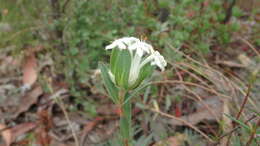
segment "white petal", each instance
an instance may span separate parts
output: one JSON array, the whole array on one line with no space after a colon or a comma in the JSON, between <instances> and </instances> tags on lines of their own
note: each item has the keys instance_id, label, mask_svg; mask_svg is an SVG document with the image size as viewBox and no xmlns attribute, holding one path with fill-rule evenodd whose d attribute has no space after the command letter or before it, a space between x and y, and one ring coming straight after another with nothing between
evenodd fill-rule
<instances>
[{"instance_id":1,"label":"white petal","mask_svg":"<svg viewBox=\"0 0 260 146\"><path fill-rule=\"evenodd\" d=\"M140 40L134 37L126 37L119 39L119 40L123 42L127 45L129 46L137 42L140 42Z\"/></svg>"},{"instance_id":2,"label":"white petal","mask_svg":"<svg viewBox=\"0 0 260 146\"><path fill-rule=\"evenodd\" d=\"M106 50L111 49L118 47L120 49L125 49L129 46L130 46L135 43L138 42L140 42L140 40L136 38L132 37L125 37L118 39L112 42L110 45L106 46Z\"/></svg>"},{"instance_id":3,"label":"white petal","mask_svg":"<svg viewBox=\"0 0 260 146\"><path fill-rule=\"evenodd\" d=\"M130 45L128 49L131 51L133 51L137 49L138 47L138 43L133 43L135 44Z\"/></svg>"},{"instance_id":4,"label":"white petal","mask_svg":"<svg viewBox=\"0 0 260 146\"><path fill-rule=\"evenodd\" d=\"M143 50L141 51L148 53L146 54L151 54L153 51L153 47L150 45L144 42L137 42L129 46L129 50L133 51L134 50Z\"/></svg>"},{"instance_id":5,"label":"white petal","mask_svg":"<svg viewBox=\"0 0 260 146\"><path fill-rule=\"evenodd\" d=\"M118 42L117 45L118 48L122 50L122 49L126 49L127 46L123 43L122 42Z\"/></svg>"},{"instance_id":6,"label":"white petal","mask_svg":"<svg viewBox=\"0 0 260 146\"><path fill-rule=\"evenodd\" d=\"M107 50L112 49L116 47L116 45L117 44L113 43L107 46L106 47L105 49Z\"/></svg>"},{"instance_id":7,"label":"white petal","mask_svg":"<svg viewBox=\"0 0 260 146\"><path fill-rule=\"evenodd\" d=\"M157 51L156 50L153 54L153 59L154 59L151 63L151 65L157 65L163 72L165 68L167 64L167 63L162 55L159 55L161 54Z\"/></svg>"},{"instance_id":8,"label":"white petal","mask_svg":"<svg viewBox=\"0 0 260 146\"><path fill-rule=\"evenodd\" d=\"M140 42L140 46L142 49L144 51L149 54L151 54L153 51L153 47L151 45L144 42Z\"/></svg>"},{"instance_id":9,"label":"white petal","mask_svg":"<svg viewBox=\"0 0 260 146\"><path fill-rule=\"evenodd\" d=\"M141 59L143 58L136 53L133 59L132 59L129 75L128 82L130 86L134 84L138 78L139 77L139 73L141 68Z\"/></svg>"},{"instance_id":10,"label":"white petal","mask_svg":"<svg viewBox=\"0 0 260 146\"><path fill-rule=\"evenodd\" d=\"M141 68L148 63L154 60L154 56L152 55L151 55L147 57L141 62L140 67ZM153 65L152 62L151 65Z\"/></svg>"},{"instance_id":11,"label":"white petal","mask_svg":"<svg viewBox=\"0 0 260 146\"><path fill-rule=\"evenodd\" d=\"M142 49L138 48L136 50L136 54L141 57L143 56L144 52Z\"/></svg>"}]
</instances>

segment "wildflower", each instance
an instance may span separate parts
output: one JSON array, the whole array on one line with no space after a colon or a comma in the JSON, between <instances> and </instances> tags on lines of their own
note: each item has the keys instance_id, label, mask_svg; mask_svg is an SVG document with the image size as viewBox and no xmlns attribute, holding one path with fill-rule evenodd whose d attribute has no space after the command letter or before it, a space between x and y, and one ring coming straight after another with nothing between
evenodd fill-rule
<instances>
[{"instance_id":1,"label":"wildflower","mask_svg":"<svg viewBox=\"0 0 260 146\"><path fill-rule=\"evenodd\" d=\"M119 87L121 87L127 90L136 88L143 80L151 74L153 69L154 69L154 66L158 66L163 72L167 64L164 58L158 51L154 51L153 47L145 42L133 37L125 37L116 40L106 47L106 51L112 49L112 53L110 59L110 68L109 75L112 81L115 84Z\"/></svg>"},{"instance_id":2,"label":"wildflower","mask_svg":"<svg viewBox=\"0 0 260 146\"><path fill-rule=\"evenodd\" d=\"M133 131L131 127L131 99L134 95L134 92L127 92L130 90L137 88L142 82L146 78L150 75L156 66L160 68L163 72L167 64L163 56L157 51L155 51L151 45L145 42L133 37L123 37L112 42L110 45L106 46L106 50L112 50L110 58L110 64L109 69L105 64L100 64L100 69L103 80L109 95L113 102L120 107L121 114L120 115L120 128L121 142L127 145L132 145L133 141L132 134ZM138 89L136 92L140 91Z\"/></svg>"}]
</instances>

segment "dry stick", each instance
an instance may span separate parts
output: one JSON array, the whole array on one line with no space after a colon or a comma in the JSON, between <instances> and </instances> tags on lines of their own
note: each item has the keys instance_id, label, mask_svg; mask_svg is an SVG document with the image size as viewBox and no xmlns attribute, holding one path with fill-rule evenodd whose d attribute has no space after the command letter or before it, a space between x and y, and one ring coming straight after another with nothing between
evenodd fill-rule
<instances>
[{"instance_id":1,"label":"dry stick","mask_svg":"<svg viewBox=\"0 0 260 146\"><path fill-rule=\"evenodd\" d=\"M247 93L244 99L239 112L236 117L237 120L240 118L241 114L244 109L246 103L247 103L249 96L251 88L251 86L249 83Z\"/></svg>"},{"instance_id":2,"label":"dry stick","mask_svg":"<svg viewBox=\"0 0 260 146\"><path fill-rule=\"evenodd\" d=\"M191 69L204 77L209 81L213 83L214 84L215 84L214 80L211 79L209 75L210 74L207 74L210 72L214 73L222 77L222 79L226 81L226 82L230 81L229 82L231 81L225 77L222 73L213 69L207 65L208 66L201 66L205 68L205 70L203 71L208 72L208 73L201 73L203 72L198 69L197 70L196 66L194 66L188 63L182 62L179 63L179 64L186 67Z\"/></svg>"},{"instance_id":3,"label":"dry stick","mask_svg":"<svg viewBox=\"0 0 260 146\"><path fill-rule=\"evenodd\" d=\"M182 76L178 70L175 66L171 64L173 67L180 81L183 81L183 77Z\"/></svg>"},{"instance_id":4,"label":"dry stick","mask_svg":"<svg viewBox=\"0 0 260 146\"><path fill-rule=\"evenodd\" d=\"M233 90L233 86L235 87L236 84L235 84L228 79L223 75L222 74L222 73L217 71L213 69L208 66L201 66L206 68L204 69L208 69L207 70L215 73L222 77L223 79L224 80L230 84L225 84L230 86L229 88ZM210 79L210 78L206 76L193 66L189 64L182 62L184 63L179 63L179 64L189 68L193 70L201 75L214 84L216 83ZM209 85L210 89L211 89L214 91L216 91L210 87ZM232 98L233 97L229 98L232 99Z\"/></svg>"},{"instance_id":5,"label":"dry stick","mask_svg":"<svg viewBox=\"0 0 260 146\"><path fill-rule=\"evenodd\" d=\"M222 73L214 69L209 66L203 64L195 60L189 56L188 56L185 54L177 50L173 47L171 48L178 53L183 55L189 60L203 67L205 67L205 68L215 72L216 73L217 73L223 77L223 79L228 80L226 81L230 81L230 84L240 91L245 97L246 95L246 94L236 83L232 82L227 78L221 74ZM195 71L198 72L195 68L188 64L184 63L179 63L179 64L187 67L190 68ZM250 98L248 99L251 104L256 108L257 108L257 107L251 99ZM242 81L238 82L244 86L243 82ZM217 95L218 95L216 91L212 89L212 91L215 91ZM229 96L224 95L223 97L225 96L227 97L231 97Z\"/></svg>"},{"instance_id":6,"label":"dry stick","mask_svg":"<svg viewBox=\"0 0 260 146\"><path fill-rule=\"evenodd\" d=\"M190 85L199 87L208 91L216 94L219 95L219 93L215 92L217 91L211 90L208 88L195 83L189 82L180 81L174 80L164 80L166 81L162 81L152 82L152 84L160 84L167 83L180 84L178 83L183 84ZM245 96L246 98L244 99L248 100L249 94L247 91L247 95ZM241 108L239 116L239 118L241 114L244 107L244 106L243 104L243 108ZM230 99L230 96L228 96L220 94L222 96L229 97Z\"/></svg>"},{"instance_id":7,"label":"dry stick","mask_svg":"<svg viewBox=\"0 0 260 146\"><path fill-rule=\"evenodd\" d=\"M221 72L220 72L217 70L213 68L208 65L203 64L200 62L194 59L187 55L182 52L181 52L175 48L173 47L169 44L167 45L174 51L182 55L187 59L190 61L195 63L205 68L215 72L216 73L220 74L221 75L222 75ZM193 70L197 72L198 72L195 68L188 64L184 63L179 63L180 65L185 66L192 69ZM224 75L223 78L227 79Z\"/></svg>"},{"instance_id":8,"label":"dry stick","mask_svg":"<svg viewBox=\"0 0 260 146\"><path fill-rule=\"evenodd\" d=\"M210 142L212 143L215 142L204 133L193 125L186 121L182 119L166 113L160 111L155 109L149 108L147 106L147 110L148 108L149 110L157 113L162 115L163 116L174 119L175 120L182 122L186 125L193 129L199 133L206 139Z\"/></svg>"},{"instance_id":9,"label":"dry stick","mask_svg":"<svg viewBox=\"0 0 260 146\"><path fill-rule=\"evenodd\" d=\"M221 74L222 73L217 70L213 68L208 65L203 64L200 62L194 59L187 55L175 48L171 45L168 43L167 45L174 51L180 54L181 55L182 55L187 59L190 61L195 63L207 69L209 69L217 73ZM192 69L195 71L197 70L194 70L194 68L189 67ZM222 77L227 78L225 76Z\"/></svg>"},{"instance_id":10,"label":"dry stick","mask_svg":"<svg viewBox=\"0 0 260 146\"><path fill-rule=\"evenodd\" d=\"M168 43L167 45L174 51L182 55L187 59L197 64L205 67L208 68L208 66L206 66L198 61L194 59L187 55L175 48L171 45Z\"/></svg>"},{"instance_id":11,"label":"dry stick","mask_svg":"<svg viewBox=\"0 0 260 146\"><path fill-rule=\"evenodd\" d=\"M67 6L70 1L71 0L66 0L63 5L62 7L62 11L61 11L64 15L65 11L65 10Z\"/></svg>"},{"instance_id":12,"label":"dry stick","mask_svg":"<svg viewBox=\"0 0 260 146\"><path fill-rule=\"evenodd\" d=\"M195 63L201 66L211 70L217 73L222 73L220 72L219 71L215 69L210 67L211 66L207 66L196 60L187 55L175 48L171 45L168 43L167 44L171 49L177 53L181 54L182 55L187 59L190 61ZM245 97L246 95L246 93L236 84L232 82L230 83L237 88ZM250 98L249 101L256 109L257 107ZM227 79L224 75L223 78Z\"/></svg>"},{"instance_id":13,"label":"dry stick","mask_svg":"<svg viewBox=\"0 0 260 146\"><path fill-rule=\"evenodd\" d=\"M236 118L238 121L240 117L242 112L244 109L245 105L247 102L249 97L251 86L249 83L248 88L248 89L245 97L243 101L240 109L236 117ZM229 135L227 143L227 146L229 146L230 140L232 135Z\"/></svg>"},{"instance_id":14,"label":"dry stick","mask_svg":"<svg viewBox=\"0 0 260 146\"><path fill-rule=\"evenodd\" d=\"M62 101L63 100L59 100L57 97L57 102L58 104L61 108L63 112L68 123L72 133L73 137L75 141L75 146L80 146L79 143L78 139L76 135L76 131L75 133L73 126L72 128L72 124L69 118L68 114Z\"/></svg>"},{"instance_id":15,"label":"dry stick","mask_svg":"<svg viewBox=\"0 0 260 146\"><path fill-rule=\"evenodd\" d=\"M256 126L253 130L253 132L252 132L248 141L246 144L246 146L250 146L250 145L252 142L255 136L257 129L260 125L260 119L259 119Z\"/></svg>"},{"instance_id":16,"label":"dry stick","mask_svg":"<svg viewBox=\"0 0 260 146\"><path fill-rule=\"evenodd\" d=\"M195 74L187 70L180 66L176 65L176 67L182 70L190 75L190 76L199 81L204 85L208 86L208 84ZM169 62L169 64L170 64L170 63Z\"/></svg>"},{"instance_id":17,"label":"dry stick","mask_svg":"<svg viewBox=\"0 0 260 146\"><path fill-rule=\"evenodd\" d=\"M216 72L219 73L218 71L214 69L209 66L207 66L194 59L187 55L181 52L177 49L173 47L173 46L168 43L167 45L174 51L182 55L187 59L201 66L206 68L211 69L211 70ZM257 54L259 54L257 50L256 52L256 50L248 41L244 40ZM248 93L244 93L244 91L240 88L238 88L241 93L246 96L248 101L249 95L246 94ZM249 102L256 107L250 99L249 98ZM238 87L235 83L231 82L233 85L234 86ZM224 96L226 96L225 94ZM230 97L229 95L228 97Z\"/></svg>"},{"instance_id":18,"label":"dry stick","mask_svg":"<svg viewBox=\"0 0 260 146\"><path fill-rule=\"evenodd\" d=\"M232 97L219 93L216 91L210 88L194 83L190 82L175 80L166 80L162 81L157 81L150 83L153 84L183 84L193 86L195 86L205 90L209 92L217 95L222 97L229 98L231 99Z\"/></svg>"},{"instance_id":19,"label":"dry stick","mask_svg":"<svg viewBox=\"0 0 260 146\"><path fill-rule=\"evenodd\" d=\"M232 16L232 10L236 3L236 0L233 0L230 4L226 11L226 15L223 21L224 24L228 23L230 19Z\"/></svg>"},{"instance_id":20,"label":"dry stick","mask_svg":"<svg viewBox=\"0 0 260 146\"><path fill-rule=\"evenodd\" d=\"M178 63L172 64L174 63L168 62L171 66L173 66L176 71L177 69L177 68L189 74L190 76L199 81L204 85L207 86L208 84L195 74L189 71L183 67L182 68L179 64L178 66Z\"/></svg>"},{"instance_id":21,"label":"dry stick","mask_svg":"<svg viewBox=\"0 0 260 146\"><path fill-rule=\"evenodd\" d=\"M237 88L244 96L248 96L245 94L248 94L244 92L246 91L242 91L244 90L236 84L232 82L231 83L235 88L236 86L236 90ZM257 108L257 106L256 105L250 97L248 97L248 103L249 101L251 105L255 107L254 108L258 109ZM231 78L232 76L235 80L236 78L238 82L243 86L245 86L243 82L244 81L242 81L238 78L234 76L231 75Z\"/></svg>"},{"instance_id":22,"label":"dry stick","mask_svg":"<svg viewBox=\"0 0 260 146\"><path fill-rule=\"evenodd\" d=\"M198 77L194 74L188 71L189 74L196 79L203 83L203 85L208 86L210 87L207 87L211 89L211 90L216 92L216 93L218 92L211 87L205 82L203 81ZM197 72L195 68L190 66L190 65L187 64L187 67L192 69L193 70ZM179 66L178 65L178 63L176 63L175 66L177 64L177 67L178 67L181 69L186 72L185 68L184 70L183 67ZM181 66L182 64L183 63L179 63ZM232 88L230 89L234 90L234 88ZM233 98L231 97L229 96L229 98ZM226 80L227 79L223 78L224 79ZM234 86L233 83L232 86ZM186 67L186 64L185 65Z\"/></svg>"},{"instance_id":23,"label":"dry stick","mask_svg":"<svg viewBox=\"0 0 260 146\"><path fill-rule=\"evenodd\" d=\"M260 58L260 54L257 50L250 42L245 39L241 37L238 39L240 39L250 47Z\"/></svg>"},{"instance_id":24,"label":"dry stick","mask_svg":"<svg viewBox=\"0 0 260 146\"><path fill-rule=\"evenodd\" d=\"M225 69L225 74L226 72L228 76L229 74L230 81L231 79L234 83L235 82L243 87L245 87L245 86L244 82L246 81L242 81L238 76L238 75L232 73L226 70ZM244 90L241 91L240 87L235 84L234 85L232 82L228 84L232 84L233 87L235 87L231 89L233 89L232 93L233 91L234 96L239 96L234 94L236 94L234 90L234 88L237 90L238 90L244 95L245 95L242 91Z\"/></svg>"}]
</instances>

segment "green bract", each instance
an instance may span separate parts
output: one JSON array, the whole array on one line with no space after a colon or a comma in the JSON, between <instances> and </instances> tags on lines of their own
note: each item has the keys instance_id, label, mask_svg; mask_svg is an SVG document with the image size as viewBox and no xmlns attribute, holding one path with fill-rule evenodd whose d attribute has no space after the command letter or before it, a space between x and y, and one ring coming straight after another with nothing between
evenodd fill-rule
<instances>
[{"instance_id":1,"label":"green bract","mask_svg":"<svg viewBox=\"0 0 260 146\"><path fill-rule=\"evenodd\" d=\"M110 59L110 69L108 74L109 74L111 80L117 87L122 89L129 90L133 89L139 86L143 80L149 76L152 72L154 68L154 65L158 66L161 70L164 70L166 63L163 56L161 56L159 52L153 50L153 47L145 42L139 40L139 39L132 37L126 37L116 40L106 47L107 50L112 48L112 53Z\"/></svg>"}]
</instances>

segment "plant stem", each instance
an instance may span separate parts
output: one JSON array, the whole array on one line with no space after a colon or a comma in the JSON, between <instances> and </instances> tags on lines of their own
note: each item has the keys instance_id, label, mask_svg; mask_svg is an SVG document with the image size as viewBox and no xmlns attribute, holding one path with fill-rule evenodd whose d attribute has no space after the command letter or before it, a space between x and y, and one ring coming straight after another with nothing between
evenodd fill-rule
<instances>
[{"instance_id":1,"label":"plant stem","mask_svg":"<svg viewBox=\"0 0 260 146\"><path fill-rule=\"evenodd\" d=\"M121 102L125 104L121 105L121 109L120 124L120 133L122 140L122 144L125 146L132 146L132 137L131 116L131 102L129 101L125 102L127 103ZM125 93L124 96L126 95Z\"/></svg>"}]
</instances>

